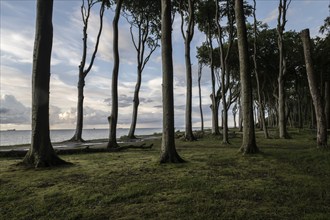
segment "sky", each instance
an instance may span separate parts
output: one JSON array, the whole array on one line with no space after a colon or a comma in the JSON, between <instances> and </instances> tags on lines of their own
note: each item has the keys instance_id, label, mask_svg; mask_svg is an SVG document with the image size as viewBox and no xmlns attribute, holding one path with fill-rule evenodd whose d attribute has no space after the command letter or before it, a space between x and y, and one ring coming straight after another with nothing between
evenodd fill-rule
<instances>
[{"instance_id":1,"label":"sky","mask_svg":"<svg viewBox=\"0 0 330 220\"><path fill-rule=\"evenodd\" d=\"M31 126L31 83L36 1L32 0L0 0L0 122L0 130L15 129L29 130ZM50 87L50 123L51 129L75 129L76 115L78 68L82 51L82 24L80 10L81 0L54 0L53 24L54 30ZM105 11L104 26L98 53L93 67L86 79L84 109L84 128L109 128L107 118L110 114L111 78L113 64L112 47L112 19L114 12L113 8ZM129 25L124 17L120 17L119 36L120 64L118 87L119 99L119 105L118 128L129 128L131 121L133 95L136 79L136 52L133 46L129 32ZM161 60L160 47L154 53L145 67L140 94L140 102L137 128L162 128ZM330 16L329 7L330 0L292 0L288 13L286 30L292 30L299 31L309 27L312 37L319 36L318 30L326 17ZM180 29L180 18L176 16L173 26L172 38L173 42L174 80L175 128L184 128L185 96L185 73L183 40ZM191 51L193 74L193 110L192 119L194 127L200 127L200 120L197 79L197 72L196 47L201 45L205 38L204 34L200 33L197 28L191 46ZM276 26L278 0L257 0L257 19L267 23L271 29ZM211 127L210 95L211 91L209 70L205 66L203 70L202 83L202 98L205 126ZM96 9L92 14L88 32L89 39L88 47L93 49L98 28L98 18ZM233 126L233 120L231 111L229 111L229 126Z\"/></svg>"}]
</instances>

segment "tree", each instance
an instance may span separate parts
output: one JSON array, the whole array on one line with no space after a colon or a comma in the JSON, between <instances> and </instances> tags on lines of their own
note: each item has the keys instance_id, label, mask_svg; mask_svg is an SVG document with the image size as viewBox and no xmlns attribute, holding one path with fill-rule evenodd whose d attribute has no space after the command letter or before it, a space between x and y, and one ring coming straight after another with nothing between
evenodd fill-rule
<instances>
[{"instance_id":1,"label":"tree","mask_svg":"<svg viewBox=\"0 0 330 220\"><path fill-rule=\"evenodd\" d=\"M125 16L130 25L130 32L132 41L135 49L137 53L137 80L134 93L133 104L133 109L132 120L128 135L128 138L135 139L135 132L137 121L138 111L138 107L140 103L139 97L139 93L141 85L142 79L142 74L145 67L150 58L153 53L157 48L159 46L158 41L160 37L159 32L160 19L159 15L160 11L160 1L136 1L124 1L124 7L127 12ZM133 28L137 29L137 34L135 37L133 32Z\"/></svg>"},{"instance_id":2,"label":"tree","mask_svg":"<svg viewBox=\"0 0 330 220\"><path fill-rule=\"evenodd\" d=\"M212 134L216 135L220 134L219 128L218 115L218 109L219 107L217 99L219 99L218 94L216 91L215 86L216 81L215 80L216 76L215 75L215 64L213 44L213 36L215 35L216 31L214 2L211 0L207 0L205 1L201 1L199 5L196 16L196 22L198 25L198 29L204 33L205 33L207 40L207 45L204 46L208 49L209 63L211 72L211 76L212 92L210 96L212 104L211 103L212 119Z\"/></svg>"},{"instance_id":3,"label":"tree","mask_svg":"<svg viewBox=\"0 0 330 220\"><path fill-rule=\"evenodd\" d=\"M172 37L171 30L172 32L171 11L171 0L161 0L161 32L162 66L162 77L163 82L162 86L163 102L163 131L162 136L161 151L160 162L163 163L171 162L172 163L179 163L184 161L178 154L175 147L174 122L174 108L173 85L173 71L172 48Z\"/></svg>"},{"instance_id":4,"label":"tree","mask_svg":"<svg viewBox=\"0 0 330 220\"><path fill-rule=\"evenodd\" d=\"M259 107L260 116L262 129L263 129L265 138L269 138L268 130L266 124L265 117L264 102L261 95L261 88L259 79L259 75L257 59L257 28L256 9L256 0L253 0L254 3L253 12L254 23L253 28L254 36L253 49L253 53L254 71L256 79L257 87L257 92Z\"/></svg>"},{"instance_id":5,"label":"tree","mask_svg":"<svg viewBox=\"0 0 330 220\"><path fill-rule=\"evenodd\" d=\"M87 8L85 4L85 0L82 0L81 13L82 18L84 26L83 29L83 52L81 61L79 67L79 78L77 87L78 89L77 115L76 129L74 136L70 139L73 141L83 142L82 134L83 126L83 109L84 93L85 79L88 74L92 68L98 50L99 42L103 27L103 17L104 13L105 5L110 5L110 1L103 0L100 7L99 14L100 24L93 53L90 60L89 65L85 69L87 57L87 44L88 36L87 32L88 28L88 24L92 7L100 0L87 0Z\"/></svg>"},{"instance_id":6,"label":"tree","mask_svg":"<svg viewBox=\"0 0 330 220\"><path fill-rule=\"evenodd\" d=\"M192 73L190 51L190 45L194 35L195 18L194 14L195 14L195 0L180 0L179 10L181 17L181 30L182 36L184 40L185 52L186 78L186 99L185 122L185 140L192 141L196 140L193 134L192 129ZM186 19L186 30L184 30L184 25Z\"/></svg>"},{"instance_id":7,"label":"tree","mask_svg":"<svg viewBox=\"0 0 330 220\"><path fill-rule=\"evenodd\" d=\"M247 34L243 6L243 0L235 0L235 12L237 27L238 44L239 56L240 72L241 92L241 100L243 119L243 137L242 144L240 150L242 152L245 154L253 153L257 153L259 150L256 144L254 127L252 94L251 80L248 51Z\"/></svg>"},{"instance_id":8,"label":"tree","mask_svg":"<svg viewBox=\"0 0 330 220\"><path fill-rule=\"evenodd\" d=\"M291 2L291 0L280 0L280 1L278 9L279 13L278 18L277 33L278 31L278 40L279 60L279 64L278 85L278 105L279 127L279 137L282 138L288 138L288 135L286 125L285 103L284 77L286 73L287 68L287 64L283 45L283 35L285 28L286 22L287 22L286 18L286 14L289 6Z\"/></svg>"},{"instance_id":9,"label":"tree","mask_svg":"<svg viewBox=\"0 0 330 220\"><path fill-rule=\"evenodd\" d=\"M203 65L201 62L198 62L199 67L198 68L198 83L199 99L199 105L201 121L201 132L204 132L204 124L203 113L202 104L201 87L201 81Z\"/></svg>"},{"instance_id":10,"label":"tree","mask_svg":"<svg viewBox=\"0 0 330 220\"><path fill-rule=\"evenodd\" d=\"M108 118L109 123L110 127L109 136L109 140L107 146L108 149L114 148L118 148L118 146L116 138L116 134L118 115L118 82L119 66L120 58L119 60L118 38L118 23L119 21L121 8L123 0L118 0L116 4L115 14L113 20L113 45L114 63L112 75L112 94L111 92L112 102L111 114Z\"/></svg>"},{"instance_id":11,"label":"tree","mask_svg":"<svg viewBox=\"0 0 330 220\"><path fill-rule=\"evenodd\" d=\"M36 11L37 11L36 22L35 39L33 55L32 86L32 124L31 145L29 150L23 160L23 165L38 167L45 167L61 165L67 163L56 155L50 140L49 121L49 91L50 74L51 56L53 36L52 16L53 8L53 0L38 0Z\"/></svg>"},{"instance_id":12,"label":"tree","mask_svg":"<svg viewBox=\"0 0 330 220\"><path fill-rule=\"evenodd\" d=\"M313 103L316 115L317 125L317 146L321 148L327 148L327 128L326 119L323 102L321 95L320 88L318 84L317 79L314 72L312 58L312 49L310 37L309 33L309 29L306 29L301 32L301 39L303 43L304 50L304 54L306 66L307 76L309 84L310 91L313 101Z\"/></svg>"}]
</instances>

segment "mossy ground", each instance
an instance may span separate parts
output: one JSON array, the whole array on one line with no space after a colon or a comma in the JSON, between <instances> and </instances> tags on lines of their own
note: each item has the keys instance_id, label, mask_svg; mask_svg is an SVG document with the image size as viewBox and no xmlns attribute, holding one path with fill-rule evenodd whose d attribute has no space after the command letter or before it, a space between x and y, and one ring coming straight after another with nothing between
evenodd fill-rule
<instances>
[{"instance_id":1,"label":"mossy ground","mask_svg":"<svg viewBox=\"0 0 330 220\"><path fill-rule=\"evenodd\" d=\"M159 164L160 140L151 140L155 146L150 150L132 149L123 152L64 155L60 157L73 163L73 166L44 169L26 169L15 165L22 159L0 158L0 219L330 219L330 151L323 151L316 148L315 137L310 131L290 131L290 140L270 139L262 139L262 133L258 134L257 143L262 153L254 155L243 155L238 152L241 140L238 134L230 140L232 145L221 145L221 138L208 135L198 141L188 142L177 140L178 153L188 162L181 164Z\"/></svg>"}]
</instances>

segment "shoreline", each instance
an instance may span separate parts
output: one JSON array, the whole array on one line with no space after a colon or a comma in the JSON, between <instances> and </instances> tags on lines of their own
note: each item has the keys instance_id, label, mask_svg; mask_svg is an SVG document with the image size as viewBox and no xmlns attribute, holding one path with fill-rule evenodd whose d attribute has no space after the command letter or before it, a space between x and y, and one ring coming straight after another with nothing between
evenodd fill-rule
<instances>
[{"instance_id":1,"label":"shoreline","mask_svg":"<svg viewBox=\"0 0 330 220\"><path fill-rule=\"evenodd\" d=\"M101 152L105 150L107 145L108 139L91 139L84 142L76 142L68 140L60 142L56 142L52 143L52 145L55 151L60 154L64 154L70 152L72 153L77 152ZM18 145L14 145L0 146L0 157L10 157L17 156L19 157L26 154L29 149L31 144L22 144ZM117 139L117 143L125 145L130 144L140 143L149 140L155 140L161 138L161 134L153 134L151 135L137 135L135 139L128 139L127 136L123 136Z\"/></svg>"}]
</instances>

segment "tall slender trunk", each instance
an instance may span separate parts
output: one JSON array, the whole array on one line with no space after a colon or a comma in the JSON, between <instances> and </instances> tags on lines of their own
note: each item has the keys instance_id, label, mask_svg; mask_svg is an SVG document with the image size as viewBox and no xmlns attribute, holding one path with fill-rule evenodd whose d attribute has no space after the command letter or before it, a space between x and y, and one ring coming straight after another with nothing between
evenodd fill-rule
<instances>
[{"instance_id":1,"label":"tall slender trunk","mask_svg":"<svg viewBox=\"0 0 330 220\"><path fill-rule=\"evenodd\" d=\"M185 121L185 139L189 141L191 141L195 140L195 138L192 131L192 70L191 66L190 49L190 41L186 39L185 44L185 54L186 74L186 83L187 81L186 90L186 102Z\"/></svg>"},{"instance_id":2,"label":"tall slender trunk","mask_svg":"<svg viewBox=\"0 0 330 220\"><path fill-rule=\"evenodd\" d=\"M201 123L201 131L204 132L204 125L203 112L202 103L201 88L201 83L202 69L203 67L201 63L199 63L198 76L198 80L199 96L199 107L200 111Z\"/></svg>"},{"instance_id":3,"label":"tall slender trunk","mask_svg":"<svg viewBox=\"0 0 330 220\"><path fill-rule=\"evenodd\" d=\"M269 137L268 130L266 125L265 118L264 101L262 100L261 93L261 88L259 80L259 75L257 59L257 28L256 9L256 0L253 0L254 4L253 14L254 20L254 27L253 25L254 37L253 47L254 55L253 53L254 70L256 79L257 87L258 100L259 104L260 122L262 123L259 123L264 132L264 136L267 140Z\"/></svg>"},{"instance_id":4,"label":"tall slender trunk","mask_svg":"<svg viewBox=\"0 0 330 220\"><path fill-rule=\"evenodd\" d=\"M141 67L142 66L138 65L137 72L137 82L135 88L134 94L133 105L132 121L128 135L129 138L133 139L137 138L135 136L135 132L137 120L139 102L139 93L141 85L142 79L142 72Z\"/></svg>"},{"instance_id":5,"label":"tall slender trunk","mask_svg":"<svg viewBox=\"0 0 330 220\"><path fill-rule=\"evenodd\" d=\"M84 94L84 90L85 82L84 77L80 76L79 75L78 87L77 85L78 90L78 94L77 111L77 119L75 133L71 140L72 141L84 142L83 138L82 140L83 122L83 110Z\"/></svg>"},{"instance_id":6,"label":"tall slender trunk","mask_svg":"<svg viewBox=\"0 0 330 220\"><path fill-rule=\"evenodd\" d=\"M287 3L287 0L280 0L279 6L278 9L279 13L278 18L278 23L277 27L278 37L279 59L279 64L278 85L278 114L279 122L278 120L279 128L279 137L282 138L287 138L289 137L287 132L286 123L287 125L285 110L285 98L284 77L286 73L286 61L284 56L283 35L285 29L285 25L287 21L286 18L286 14L291 1L291 0Z\"/></svg>"},{"instance_id":7,"label":"tall slender trunk","mask_svg":"<svg viewBox=\"0 0 330 220\"><path fill-rule=\"evenodd\" d=\"M118 146L116 138L116 134L118 115L118 84L119 64L120 60L119 56L118 41L118 23L119 21L121 8L123 0L118 0L117 3L116 8L115 15L113 19L113 47L114 63L112 75L112 103L111 114L108 119L109 120L110 128L109 140L107 146L107 148L117 148Z\"/></svg>"},{"instance_id":8,"label":"tall slender trunk","mask_svg":"<svg viewBox=\"0 0 330 220\"><path fill-rule=\"evenodd\" d=\"M248 47L247 34L244 14L243 5L243 0L235 0L235 11L237 27L238 44L239 56L241 88L241 97L243 112L243 137L242 144L240 150L242 152L245 154L253 153L257 153L259 150L256 144L255 135L253 115L252 89L251 82L251 76L249 64Z\"/></svg>"},{"instance_id":9,"label":"tall slender trunk","mask_svg":"<svg viewBox=\"0 0 330 220\"><path fill-rule=\"evenodd\" d=\"M212 120L212 134L216 135L220 135L219 128L218 107L218 103L216 99L215 84L215 73L214 69L213 52L213 47L211 35L209 30L208 38L209 44L209 53L210 63L211 77L212 91L211 98L212 106L211 104Z\"/></svg>"},{"instance_id":10,"label":"tall slender trunk","mask_svg":"<svg viewBox=\"0 0 330 220\"><path fill-rule=\"evenodd\" d=\"M310 38L309 29L306 29L301 32L301 38L303 43L306 68L307 76L309 84L310 92L312 98L315 111L316 115L317 125L317 146L323 148L327 148L327 130L326 119L323 102L320 89L319 90L317 79L314 72L312 60L311 42Z\"/></svg>"},{"instance_id":11,"label":"tall slender trunk","mask_svg":"<svg viewBox=\"0 0 330 220\"><path fill-rule=\"evenodd\" d=\"M239 132L242 132L243 130L243 123L242 108L241 99L239 96L238 100L239 106L239 120L238 118L239 126Z\"/></svg>"},{"instance_id":12,"label":"tall slender trunk","mask_svg":"<svg viewBox=\"0 0 330 220\"><path fill-rule=\"evenodd\" d=\"M46 167L64 164L67 163L59 158L56 154L53 148L50 140L49 117L49 91L51 56L53 37L52 15L53 9L53 0L37 0L37 11L35 35L33 58L32 83L32 121L31 144L30 148L23 160L23 165L38 167Z\"/></svg>"},{"instance_id":13,"label":"tall slender trunk","mask_svg":"<svg viewBox=\"0 0 330 220\"><path fill-rule=\"evenodd\" d=\"M164 163L168 162L175 163L185 162L178 154L175 147L174 117L174 108L173 85L173 71L172 48L172 37L171 6L171 0L161 0L161 39L162 61L162 79L163 83L162 87L163 101L163 128L161 148L160 162Z\"/></svg>"}]
</instances>

